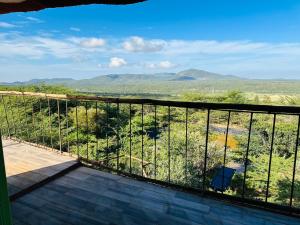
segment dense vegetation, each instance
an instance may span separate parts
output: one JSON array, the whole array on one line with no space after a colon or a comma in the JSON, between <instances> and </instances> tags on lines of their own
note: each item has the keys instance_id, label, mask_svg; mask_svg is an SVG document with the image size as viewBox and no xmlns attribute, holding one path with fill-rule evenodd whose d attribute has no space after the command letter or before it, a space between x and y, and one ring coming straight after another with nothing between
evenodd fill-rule
<instances>
[{"instance_id":1,"label":"dense vegetation","mask_svg":"<svg viewBox=\"0 0 300 225\"><path fill-rule=\"evenodd\" d=\"M126 95L130 94L149 95L163 94L166 96L174 96L179 95L185 92L189 92L196 93L200 92L212 94L225 92L229 90L239 90L243 92L253 93L268 94L300 95L300 81L298 80L258 80L207 80L201 81L195 80L197 81L162 81L140 82L142 81L131 82L127 84L117 83L93 83L89 86L85 86L80 84L72 85L67 85L70 87L82 91L88 91L97 92L101 94L121 94Z\"/></svg>"},{"instance_id":2,"label":"dense vegetation","mask_svg":"<svg viewBox=\"0 0 300 225\"><path fill-rule=\"evenodd\" d=\"M174 183L199 189L203 188L204 160L206 141L207 110L188 109L187 114L185 108L166 107L145 105L135 105L95 102L60 101L40 99L29 97L3 97L0 102L1 129L6 136L12 136L51 147L100 162L104 165L139 175L150 178ZM206 173L208 177L204 186L209 189L210 182L216 171L224 162L224 154L226 148L226 167L235 168L236 172L231 185L225 194L241 196L243 189L243 183L250 118L250 113L242 112L231 112L228 137L226 139L226 129L229 113L225 111L214 111L210 114ZM271 171L268 201L284 205L289 205L293 171L294 155L296 147L298 117L289 115L277 115ZM247 164L247 171L245 197L265 201L272 136L273 115L257 113L253 115L251 139ZM232 91L227 93L210 95L198 93L188 93L181 96L181 100L192 101L269 104L282 104L295 105L299 104L299 99L290 97L282 97L273 102L270 98L255 96L250 98L246 95L238 91ZM35 86L17 88L23 91L34 91L52 93L62 93L77 94L70 90L62 87ZM298 155L293 205L300 208L300 160ZM186 118L188 122L186 128Z\"/></svg>"}]
</instances>

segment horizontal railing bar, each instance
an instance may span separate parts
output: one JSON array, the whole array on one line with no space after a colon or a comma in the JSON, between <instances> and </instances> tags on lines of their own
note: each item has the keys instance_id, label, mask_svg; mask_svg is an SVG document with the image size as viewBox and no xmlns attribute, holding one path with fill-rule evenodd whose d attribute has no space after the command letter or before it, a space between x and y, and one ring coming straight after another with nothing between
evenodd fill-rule
<instances>
[{"instance_id":1,"label":"horizontal railing bar","mask_svg":"<svg viewBox=\"0 0 300 225\"><path fill-rule=\"evenodd\" d=\"M68 99L68 95L60 94L50 94L34 92L28 92L10 91L0 91L0 95L15 96L24 96L33 97L46 98L58 100L66 100Z\"/></svg>"},{"instance_id":2,"label":"horizontal railing bar","mask_svg":"<svg viewBox=\"0 0 300 225\"><path fill-rule=\"evenodd\" d=\"M194 102L177 101L163 100L145 99L123 98L114 98L94 96L72 95L52 94L38 93L28 92L6 91L0 91L0 95L15 96L24 96L44 98L59 100L96 101L100 101L110 103L116 103L139 104L143 104L154 105L175 107L184 108L205 109L216 110L220 110L240 112L246 112L275 114L293 114L300 115L300 107L296 106L286 106L264 105L243 104L227 103L216 103Z\"/></svg>"}]
</instances>

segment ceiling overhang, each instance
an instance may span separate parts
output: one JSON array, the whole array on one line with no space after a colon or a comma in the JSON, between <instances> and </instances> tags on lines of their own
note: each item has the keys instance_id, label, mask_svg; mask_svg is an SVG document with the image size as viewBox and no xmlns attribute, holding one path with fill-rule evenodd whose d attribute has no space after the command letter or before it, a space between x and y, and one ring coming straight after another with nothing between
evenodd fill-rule
<instances>
[{"instance_id":1,"label":"ceiling overhang","mask_svg":"<svg viewBox=\"0 0 300 225\"><path fill-rule=\"evenodd\" d=\"M0 0L0 14L4 14L14 12L21 12L36 11L48 8L66 7L71 6L85 5L92 4L104 4L123 5L136 3L146 1L144 0Z\"/></svg>"}]
</instances>

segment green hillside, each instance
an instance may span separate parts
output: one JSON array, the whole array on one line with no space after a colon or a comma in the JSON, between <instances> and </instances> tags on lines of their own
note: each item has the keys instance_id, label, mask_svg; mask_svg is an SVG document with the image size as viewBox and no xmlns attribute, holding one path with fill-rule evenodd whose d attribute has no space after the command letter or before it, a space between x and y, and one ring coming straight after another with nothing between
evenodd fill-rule
<instances>
[{"instance_id":1,"label":"green hillside","mask_svg":"<svg viewBox=\"0 0 300 225\"><path fill-rule=\"evenodd\" d=\"M223 75L195 69L191 69L175 73L138 74L112 74L99 76L89 79L77 80L60 78L62 79L45 79L37 80L37 79L26 82L7 83L2 85L18 85L53 84L66 86L84 92L94 92L106 94L136 94L140 95L144 94L149 95L176 95L187 92L221 93L230 90L239 90L243 92L252 92L264 94L300 94L300 80L270 80L248 79L230 75Z\"/></svg>"}]
</instances>

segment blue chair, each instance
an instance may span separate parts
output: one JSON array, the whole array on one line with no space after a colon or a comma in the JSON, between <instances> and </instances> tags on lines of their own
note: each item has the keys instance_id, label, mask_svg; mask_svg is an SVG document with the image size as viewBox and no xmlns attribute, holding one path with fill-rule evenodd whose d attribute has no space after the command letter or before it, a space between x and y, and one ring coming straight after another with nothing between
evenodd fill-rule
<instances>
[{"instance_id":1,"label":"blue chair","mask_svg":"<svg viewBox=\"0 0 300 225\"><path fill-rule=\"evenodd\" d=\"M217 192L218 191L223 192L229 188L231 184L231 182L236 170L231 168L228 168L223 166L220 168L218 168L214 176L210 185L210 186L213 190Z\"/></svg>"}]
</instances>

